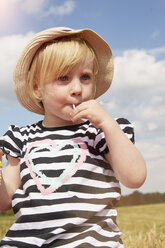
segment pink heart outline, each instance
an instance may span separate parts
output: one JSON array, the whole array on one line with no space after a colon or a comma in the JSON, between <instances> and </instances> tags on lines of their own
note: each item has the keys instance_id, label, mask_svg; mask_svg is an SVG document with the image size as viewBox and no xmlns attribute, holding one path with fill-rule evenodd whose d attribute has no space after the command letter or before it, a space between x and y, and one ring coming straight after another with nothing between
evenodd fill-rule
<instances>
[{"instance_id":1,"label":"pink heart outline","mask_svg":"<svg viewBox=\"0 0 165 248\"><path fill-rule=\"evenodd\" d=\"M55 141L48 139L44 139L46 140L32 142L28 147L25 156L25 160L30 172L31 177L33 178L36 184L38 189L41 193L43 195L47 195L54 192L70 179L77 171L82 164L86 159L87 151L87 147L85 143L82 139L78 138L76 139L71 139L71 141L77 144L78 144L80 151L80 156L76 163L74 165L72 169L56 187L52 187L51 185L47 188L44 187L41 183L39 179L39 176L33 171L32 166L29 161L29 156L31 149L37 146L39 146L43 144L49 144L49 147L55 148L58 146ZM70 140L68 140L68 144L70 144ZM65 140L65 144L64 148L66 146L66 142ZM65 168L64 172L66 170Z\"/></svg>"}]
</instances>

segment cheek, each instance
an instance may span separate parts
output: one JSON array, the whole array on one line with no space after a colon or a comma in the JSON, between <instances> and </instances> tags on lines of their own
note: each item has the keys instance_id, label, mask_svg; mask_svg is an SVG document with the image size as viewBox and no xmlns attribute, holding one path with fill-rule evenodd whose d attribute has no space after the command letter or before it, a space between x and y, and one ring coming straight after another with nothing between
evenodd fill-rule
<instances>
[{"instance_id":1,"label":"cheek","mask_svg":"<svg viewBox=\"0 0 165 248\"><path fill-rule=\"evenodd\" d=\"M95 82L92 88L92 98L95 98L96 90L96 85Z\"/></svg>"},{"instance_id":2,"label":"cheek","mask_svg":"<svg viewBox=\"0 0 165 248\"><path fill-rule=\"evenodd\" d=\"M65 97L66 93L64 92L66 91L61 88L59 88L54 86L52 87L53 86L45 88L44 94L45 100L46 98L48 102L52 102L50 101L57 102L62 102Z\"/></svg>"},{"instance_id":3,"label":"cheek","mask_svg":"<svg viewBox=\"0 0 165 248\"><path fill-rule=\"evenodd\" d=\"M95 85L96 84L92 85L87 89L87 95L89 99L93 99L95 95L96 89Z\"/></svg>"}]
</instances>

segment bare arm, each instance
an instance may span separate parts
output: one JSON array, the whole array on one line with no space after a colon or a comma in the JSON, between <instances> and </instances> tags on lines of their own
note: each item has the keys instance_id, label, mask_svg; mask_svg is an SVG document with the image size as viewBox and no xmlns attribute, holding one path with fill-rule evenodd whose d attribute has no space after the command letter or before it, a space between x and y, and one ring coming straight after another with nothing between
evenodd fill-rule
<instances>
[{"instance_id":1,"label":"bare arm","mask_svg":"<svg viewBox=\"0 0 165 248\"><path fill-rule=\"evenodd\" d=\"M8 156L8 161L6 166L3 171L2 180L0 187L0 210L3 211L9 210L11 208L11 204L12 198L15 192L19 187L21 184L20 174L20 170L19 159L14 158L10 156Z\"/></svg>"},{"instance_id":2,"label":"bare arm","mask_svg":"<svg viewBox=\"0 0 165 248\"><path fill-rule=\"evenodd\" d=\"M141 186L144 182L146 178L146 167L145 162L141 154L135 146L128 138L121 129L120 127L114 119L111 123L112 125L110 128L108 121L109 123L110 119L108 120L107 118L107 121L102 128L105 134L106 141L110 152L105 156L106 158L112 166L119 181L129 188L137 188Z\"/></svg>"},{"instance_id":3,"label":"bare arm","mask_svg":"<svg viewBox=\"0 0 165 248\"><path fill-rule=\"evenodd\" d=\"M101 128L105 135L106 142L108 146L110 153L106 154L106 158L111 165L118 179L122 183L127 187L132 188L137 188L141 186L144 182L146 177L146 165L144 160L141 154L137 149L134 144L130 141L121 129L117 123L109 114L99 103L94 100L90 100L92 101L85 102L76 107L73 111L71 117L74 122L81 118L85 118L89 119L92 124L97 128Z\"/></svg>"}]
</instances>

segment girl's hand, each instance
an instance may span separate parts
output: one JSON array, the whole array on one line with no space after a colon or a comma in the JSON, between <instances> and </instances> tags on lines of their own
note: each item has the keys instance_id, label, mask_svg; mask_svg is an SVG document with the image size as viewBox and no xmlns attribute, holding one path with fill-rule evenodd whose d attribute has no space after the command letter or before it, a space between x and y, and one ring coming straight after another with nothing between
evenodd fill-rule
<instances>
[{"instance_id":1,"label":"girl's hand","mask_svg":"<svg viewBox=\"0 0 165 248\"><path fill-rule=\"evenodd\" d=\"M0 150L0 161L2 161L2 157L3 153L1 149Z\"/></svg>"},{"instance_id":2,"label":"girl's hand","mask_svg":"<svg viewBox=\"0 0 165 248\"><path fill-rule=\"evenodd\" d=\"M1 186L2 178L2 167L3 169L2 162L2 155L3 153L1 149L0 150L0 184Z\"/></svg>"},{"instance_id":3,"label":"girl's hand","mask_svg":"<svg viewBox=\"0 0 165 248\"><path fill-rule=\"evenodd\" d=\"M110 152L108 152L105 156L107 160L111 165L119 181L129 188L137 188L141 186L144 182L146 177L146 167L145 162L142 156L136 148L135 146L128 138L117 123L108 113L101 105L101 104L94 100L90 100L80 104L76 108L72 110L71 115L71 120L74 122L84 118L89 120L96 128L100 128L103 130L108 147Z\"/></svg>"},{"instance_id":4,"label":"girl's hand","mask_svg":"<svg viewBox=\"0 0 165 248\"><path fill-rule=\"evenodd\" d=\"M87 119L97 128L102 128L104 125L104 121L105 123L106 119L110 117L110 116L107 111L103 108L101 104L95 100L91 100L84 102L77 106L76 107L71 113L71 119L73 122L77 122L79 120L85 118L83 119Z\"/></svg>"},{"instance_id":5,"label":"girl's hand","mask_svg":"<svg viewBox=\"0 0 165 248\"><path fill-rule=\"evenodd\" d=\"M2 169L3 167L1 161L0 162L0 186L2 182Z\"/></svg>"}]
</instances>

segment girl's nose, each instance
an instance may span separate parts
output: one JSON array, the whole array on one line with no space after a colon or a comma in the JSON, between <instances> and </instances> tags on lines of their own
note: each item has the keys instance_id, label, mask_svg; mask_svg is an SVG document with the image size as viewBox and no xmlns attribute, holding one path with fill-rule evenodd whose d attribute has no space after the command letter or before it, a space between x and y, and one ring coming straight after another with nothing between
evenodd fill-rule
<instances>
[{"instance_id":1,"label":"girl's nose","mask_svg":"<svg viewBox=\"0 0 165 248\"><path fill-rule=\"evenodd\" d=\"M71 95L74 96L80 96L82 91L82 89L80 80L76 79L72 81L71 90Z\"/></svg>"}]
</instances>

